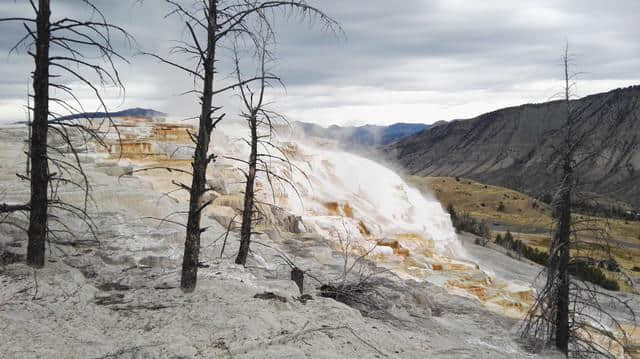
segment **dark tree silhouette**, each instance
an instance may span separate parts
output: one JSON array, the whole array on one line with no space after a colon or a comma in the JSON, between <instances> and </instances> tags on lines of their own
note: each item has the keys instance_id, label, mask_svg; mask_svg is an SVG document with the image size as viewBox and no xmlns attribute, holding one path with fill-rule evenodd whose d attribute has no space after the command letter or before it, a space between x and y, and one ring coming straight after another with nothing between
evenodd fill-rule
<instances>
[{"instance_id":1,"label":"dark tree silhouette","mask_svg":"<svg viewBox=\"0 0 640 359\"><path fill-rule=\"evenodd\" d=\"M630 324L635 325L635 313L626 301L608 293L596 285L588 282L586 274L590 265L581 254L590 249L593 255L603 255L613 260L611 239L606 226L592 219L576 219L572 214L575 199L580 193L580 170L597 158L604 156L602 149L597 146L587 147L586 143L597 143L590 138L596 133L597 126L606 126L606 118L589 128L581 120L585 113L594 111L590 104L580 107L571 99L572 79L569 70L571 60L567 44L563 57L564 80L563 101L565 106L563 126L549 136L560 136L559 146L552 151L549 166L560 174L560 182L552 202L555 224L547 264L543 272L546 276L546 280L524 322L522 334L548 346L553 345L565 355L579 358L596 356L613 358L609 345L614 343L624 348L627 341L627 334L620 319L616 318L600 303L603 299L614 302L628 317ZM587 242L578 236L585 232L595 240Z\"/></svg>"},{"instance_id":2,"label":"dark tree silhouette","mask_svg":"<svg viewBox=\"0 0 640 359\"><path fill-rule=\"evenodd\" d=\"M51 222L55 222L65 228L57 231L69 232L69 228L56 216L51 216L50 209L56 209L83 220L91 230L95 229L86 211L89 194L89 182L83 170L72 140L72 132L79 131L102 143L100 136L94 128L69 119L63 115L85 112L80 101L74 94L72 88L65 84L65 79L73 79L91 88L104 110L108 111L97 86L109 84L124 88L114 64L115 59L126 60L113 48L111 41L111 32L117 32L128 41L130 37L124 29L108 22L102 12L89 0L79 1L99 20L82 20L65 17L52 20L51 0L38 0L37 7L34 1L28 0L35 17L31 18L22 17L0 18L0 22L21 22L27 33L17 42L12 51L24 46L34 60L35 68L32 74L33 92L33 107L28 107L33 113L33 121L30 125L28 177L21 177L30 181L31 190L29 203L18 209L30 211L28 232L27 264L37 268L44 266L45 246L48 237L57 235L51 228ZM56 193L59 184L67 184L80 187L85 191L85 201L82 207L61 200ZM67 144L74 157L74 161L67 161L61 150L49 144L51 130ZM50 89L57 89L63 97L50 97ZM76 181L77 175L70 175L74 171L80 174L81 181Z\"/></svg>"},{"instance_id":3,"label":"dark tree silhouette","mask_svg":"<svg viewBox=\"0 0 640 359\"><path fill-rule=\"evenodd\" d=\"M250 153L248 163L248 171L246 174L246 180L240 239L240 248L235 263L245 265L249 251L251 238L253 216L254 212L254 188L257 170L258 154L258 143L259 139L258 128L258 121L269 120L269 114L263 108L266 83L265 61L266 49L266 41L262 49L260 57L261 69L261 76L259 89L256 94L248 87L240 86L241 97L246 111L242 116L246 119L250 130ZM236 56L236 68L238 83L242 80L239 65L239 61ZM260 120L259 116L264 116Z\"/></svg>"},{"instance_id":4,"label":"dark tree silhouette","mask_svg":"<svg viewBox=\"0 0 640 359\"><path fill-rule=\"evenodd\" d=\"M259 63L257 77L257 89L253 89L250 85L240 86L239 90L244 109L241 117L246 120L250 138L246 141L249 146L249 156L248 161L232 158L246 165L249 169L245 173L245 188L240 236L240 246L235 263L245 265L249 254L254 221L259 215L266 216L264 213L260 213L256 206L255 191L255 184L257 173L262 172L271 186L274 201L276 197L273 187L274 182L290 186L297 192L291 180L276 173L273 167L286 166L291 174L295 169L304 176L304 172L295 165L291 163L286 155L273 140L272 136L276 130L276 126L289 124L285 118L279 114L268 109L265 100L265 89L271 86L271 82L281 82L277 76L267 71L267 65L272 60L269 48L275 45L272 32L263 30L256 32L261 41L256 43ZM241 82L242 77L238 49L234 45L234 52L237 82Z\"/></svg>"}]
</instances>

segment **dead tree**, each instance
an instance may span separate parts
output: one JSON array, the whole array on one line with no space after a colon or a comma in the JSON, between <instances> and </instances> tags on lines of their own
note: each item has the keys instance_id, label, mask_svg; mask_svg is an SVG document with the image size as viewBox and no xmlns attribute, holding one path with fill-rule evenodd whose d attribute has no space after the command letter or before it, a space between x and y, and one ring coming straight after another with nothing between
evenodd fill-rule
<instances>
[{"instance_id":1,"label":"dead tree","mask_svg":"<svg viewBox=\"0 0 640 359\"><path fill-rule=\"evenodd\" d=\"M164 0L174 8L169 15L177 15L183 17L188 35L188 40L173 48L173 53L180 53L196 60L190 63L179 63L154 54L149 55L192 76L196 83L196 88L188 93L198 94L200 101L199 126L197 134L191 136L195 146L192 162L192 180L190 185L180 184L181 189L189 191L189 205L187 219L185 245L182 268L181 287L184 292L190 292L195 289L198 269L201 234L207 229L201 227L201 213L210 203L202 200L206 190L206 177L207 167L217 158L210 150L210 141L212 132L225 115L220 107L214 105L214 96L258 80L259 78L242 79L237 83L218 88L215 87L215 75L218 71L217 64L221 57L219 50L239 37L243 37L251 41L256 40L250 24L269 22L270 17L278 14L277 10L289 11L302 17L319 19L322 24L330 28L338 26L335 21L313 6L307 5L304 0L281 1L236 0L184 0Z\"/></svg>"},{"instance_id":2,"label":"dead tree","mask_svg":"<svg viewBox=\"0 0 640 359\"><path fill-rule=\"evenodd\" d=\"M288 186L301 198L293 181L294 171L308 179L304 171L296 165L290 161L286 153L277 143L275 136L279 128L289 127L289 123L284 116L269 109L265 99L265 90L274 82L282 83L280 78L266 69L273 60L272 50L275 45L273 32L264 28L255 31L253 46L258 48L254 50L258 63L256 90L251 85L239 86L239 92L242 103L243 111L240 116L246 121L249 132L248 140L243 139L249 147L249 153L248 160L226 157L238 161L247 166L245 174L245 187L240 237L240 247L235 262L237 264L246 265L247 258L250 250L251 238L254 233L254 222L262 217L268 217L267 213L262 213L256 205L259 201L255 197L255 184L258 173L261 173L271 189L272 203L262 203L268 206L276 206L276 192L275 185ZM234 44L234 58L236 79L238 83L242 82L242 75L240 65L240 59L238 47ZM293 267L292 275L300 277L303 273L298 269ZM279 174L277 169L286 169L289 175Z\"/></svg>"},{"instance_id":3,"label":"dead tree","mask_svg":"<svg viewBox=\"0 0 640 359\"><path fill-rule=\"evenodd\" d=\"M64 116L85 112L78 98L73 93L73 89L63 81L73 79L92 89L104 110L108 111L99 91L98 84L109 84L124 88L114 64L117 59L125 60L111 45L111 32L118 32L129 41L129 36L125 30L108 22L98 8L89 0L81 1L99 20L82 20L64 17L52 20L51 0L39 0L37 5L30 0L29 4L35 18L22 17L0 18L0 22L21 22L27 33L17 42L12 51L23 46L34 60L35 68L32 74L33 90L33 106L27 110L33 111L29 142L29 164L28 176L21 177L30 181L31 190L29 203L25 205L30 212L28 235L27 262L30 266L38 268L44 266L45 246L48 237L56 235L49 222L56 222L64 228L58 230L68 232L68 227L57 217L52 217L50 209L56 209L81 219L93 230L86 208L89 192L89 184L75 149L71 132L80 131L100 142L100 137L94 130ZM66 203L57 197L57 188L64 184L82 187L86 193L84 207ZM67 144L75 159L68 161L60 150L49 144L50 129ZM64 95L60 97L50 97L50 89L55 89ZM100 64L96 59L103 60ZM77 181L77 176L83 180Z\"/></svg>"},{"instance_id":4,"label":"dead tree","mask_svg":"<svg viewBox=\"0 0 640 359\"><path fill-rule=\"evenodd\" d=\"M259 154L258 149L261 138L268 135L258 133L262 126L266 126L269 133L273 130L272 117L275 115L265 108L265 88L269 85L268 80L280 80L273 75L267 73L266 68L268 52L268 35L265 35L258 51L259 55L259 89L254 91L249 85L238 87L245 111L241 115L247 122L249 130L249 157L246 163L248 169L245 174L246 178L240 238L240 247L234 263L245 265L249 253L255 210L255 182L258 169ZM234 46L234 51L237 81L241 82L242 77L237 47Z\"/></svg>"},{"instance_id":5,"label":"dead tree","mask_svg":"<svg viewBox=\"0 0 640 359\"><path fill-rule=\"evenodd\" d=\"M40 0L36 20L36 38L35 69L33 75L34 105L30 153L31 167L31 184L30 217L28 232L27 264L36 267L44 266L45 241L47 224L48 190L49 176L47 154L47 140L49 109L49 76L50 18L51 13L49 0Z\"/></svg>"},{"instance_id":6,"label":"dead tree","mask_svg":"<svg viewBox=\"0 0 640 359\"><path fill-rule=\"evenodd\" d=\"M564 52L563 62L565 75L565 95L564 99L566 120L562 153L562 179L557 196L556 215L557 225L551 247L551 255L549 259L549 268L553 278L557 277L557 292L554 297L556 310L555 320L555 346L564 353L568 354L569 334L569 271L568 273L571 226L571 207L573 184L573 165L575 148L572 144L576 119L571 112L570 93L568 67L568 51Z\"/></svg>"},{"instance_id":7,"label":"dead tree","mask_svg":"<svg viewBox=\"0 0 640 359\"><path fill-rule=\"evenodd\" d=\"M259 89L256 94L248 87L240 86L240 94L246 111L242 115L247 121L250 132L250 151L248 163L248 170L246 174L246 180L240 239L240 248L235 263L245 265L249 251L250 245L254 207L254 188L257 170L258 152L258 121L269 120L269 114L263 109L265 88L267 84L265 68L266 42L262 48L260 57L261 69L261 76ZM236 54L236 70L238 82L242 80L239 65L239 61ZM258 119L260 115L265 119Z\"/></svg>"},{"instance_id":8,"label":"dead tree","mask_svg":"<svg viewBox=\"0 0 640 359\"><path fill-rule=\"evenodd\" d=\"M522 329L522 335L546 346L554 346L565 355L575 357L589 357L593 356L614 357L609 347L602 340L625 347L627 338L622 321L611 314L601 304L602 298L616 302L629 316L631 323L635 323L635 314L632 308L623 300L602 290L598 285L590 283L580 275L584 268L580 251L586 246L597 248L600 254L612 258L611 243L606 226L593 224L593 220L576 219L572 213L574 201L579 194L579 170L596 158L603 155L602 150L597 146L588 147L587 143L594 143L592 136L600 122L588 127L581 120L585 113L594 111L590 104L580 107L571 99L572 79L569 73L570 59L567 45L563 58L564 79L563 100L563 126L551 136L558 136L560 145L551 153L551 168L560 172L560 181L552 205L554 212L554 229L549 251L548 263L542 274L546 275L545 283L542 289L538 292L536 300L525 319ZM584 232L588 232L596 241L587 243L581 239ZM610 328L621 333L614 333Z\"/></svg>"}]
</instances>

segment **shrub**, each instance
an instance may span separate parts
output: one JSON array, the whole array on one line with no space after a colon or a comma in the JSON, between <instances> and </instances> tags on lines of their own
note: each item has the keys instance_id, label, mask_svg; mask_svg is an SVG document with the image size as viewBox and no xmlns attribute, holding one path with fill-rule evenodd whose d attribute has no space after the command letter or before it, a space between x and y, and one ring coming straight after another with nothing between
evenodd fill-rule
<instances>
[{"instance_id":1,"label":"shrub","mask_svg":"<svg viewBox=\"0 0 640 359\"><path fill-rule=\"evenodd\" d=\"M514 240L514 239L510 231L508 229L505 235L504 240L508 241L509 242L513 242Z\"/></svg>"},{"instance_id":2,"label":"shrub","mask_svg":"<svg viewBox=\"0 0 640 359\"><path fill-rule=\"evenodd\" d=\"M457 213L454 206L450 202L447 207L447 211L450 215L452 222L454 222L457 218Z\"/></svg>"},{"instance_id":3,"label":"shrub","mask_svg":"<svg viewBox=\"0 0 640 359\"><path fill-rule=\"evenodd\" d=\"M616 260L613 258L610 258L603 260L598 263L598 267L601 268L607 269L609 271L616 272L620 272L620 267Z\"/></svg>"},{"instance_id":4,"label":"shrub","mask_svg":"<svg viewBox=\"0 0 640 359\"><path fill-rule=\"evenodd\" d=\"M548 262L548 254L537 249L529 246L520 240L514 240L513 236L510 231L507 231L504 237L498 235L496 238L496 243L501 246L509 250L511 250L517 253L519 257L523 256L528 259L532 261L541 265L546 266Z\"/></svg>"},{"instance_id":5,"label":"shrub","mask_svg":"<svg viewBox=\"0 0 640 359\"><path fill-rule=\"evenodd\" d=\"M608 290L617 291L620 289L618 282L614 280L607 278L604 273L590 262L578 259L574 259L569 268L569 273L580 279L600 286ZM510 232L511 231L507 231L504 237L498 235L495 242L501 246L517 253L518 257L523 256L528 259L543 266L547 266L549 257L548 253L540 251L537 249L529 246L520 240L515 240ZM514 257L508 252L509 256Z\"/></svg>"},{"instance_id":6,"label":"shrub","mask_svg":"<svg viewBox=\"0 0 640 359\"><path fill-rule=\"evenodd\" d=\"M458 234L462 231L468 232L480 236L487 241L483 241L485 246L491 237L489 228L487 224L483 221L477 220L466 213L458 214L453 205L449 203L447 210L451 217L452 223Z\"/></svg>"},{"instance_id":7,"label":"shrub","mask_svg":"<svg viewBox=\"0 0 640 359\"><path fill-rule=\"evenodd\" d=\"M478 245L485 247L489 243L490 239L490 235L489 237L476 237L474 241L475 244Z\"/></svg>"},{"instance_id":8,"label":"shrub","mask_svg":"<svg viewBox=\"0 0 640 359\"><path fill-rule=\"evenodd\" d=\"M607 278L605 274L598 268L587 263L582 261L576 261L571 263L569 269L569 273L575 276L581 280L589 282L600 286L603 288L614 291L619 291L620 289L619 284L614 280Z\"/></svg>"},{"instance_id":9,"label":"shrub","mask_svg":"<svg viewBox=\"0 0 640 359\"><path fill-rule=\"evenodd\" d=\"M540 200L545 203L548 204L552 204L553 199L553 195L550 193L545 193L545 194L541 196Z\"/></svg>"}]
</instances>

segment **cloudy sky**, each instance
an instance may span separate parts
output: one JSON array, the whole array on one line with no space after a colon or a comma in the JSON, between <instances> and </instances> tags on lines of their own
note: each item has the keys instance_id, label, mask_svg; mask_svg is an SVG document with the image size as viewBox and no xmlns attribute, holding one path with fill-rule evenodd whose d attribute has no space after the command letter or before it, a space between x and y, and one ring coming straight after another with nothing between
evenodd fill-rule
<instances>
[{"instance_id":1,"label":"cloudy sky","mask_svg":"<svg viewBox=\"0 0 640 359\"><path fill-rule=\"evenodd\" d=\"M477 1L463 0L310 0L310 4L317 6L341 23L345 36L328 33L315 25L301 22L294 16L287 16L277 24L279 39L275 69L284 79L286 87L271 90L270 95L276 109L291 119L327 124L389 124L395 122L420 122L424 123L470 117L507 106L548 100L561 89L561 54L567 41L570 45L574 72L579 72L576 95L580 96L640 83L640 44L637 17L640 12L640 0L603 1L599 0L544 0L528 1L498 0ZM130 59L130 63L118 65L126 88L126 97L108 88L104 90L113 109L136 107L154 108L178 116L194 113L197 106L193 97L179 95L193 86L190 79L148 57L137 55L141 50L165 55L174 40L184 39L185 34L178 18L162 18L168 9L161 0L145 0L143 5L134 0L95 0L113 22L127 28L137 41L131 46L117 44ZM23 48L9 54L9 49L25 33L21 25L2 23L0 29L0 121L22 120L29 75L32 65ZM54 17L69 16L88 17L87 8L78 5L79 0L52 0ZM25 0L0 0L0 17L29 15ZM87 89L71 82L89 109L97 105ZM219 68L222 80L231 69Z\"/></svg>"}]
</instances>

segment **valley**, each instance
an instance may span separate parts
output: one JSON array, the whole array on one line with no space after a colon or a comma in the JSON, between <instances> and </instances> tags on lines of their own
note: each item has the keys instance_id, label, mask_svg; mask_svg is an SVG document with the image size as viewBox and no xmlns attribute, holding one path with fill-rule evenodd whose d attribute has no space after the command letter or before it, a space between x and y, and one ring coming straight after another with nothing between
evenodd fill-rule
<instances>
[{"instance_id":1,"label":"valley","mask_svg":"<svg viewBox=\"0 0 640 359\"><path fill-rule=\"evenodd\" d=\"M498 233L503 236L508 230L516 238L541 251L548 252L550 239L553 228L552 211L548 204L519 192L502 187L482 184L473 180L457 177L429 177L409 176L406 180L427 195L433 195L446 207L452 204L458 213L467 213L472 217L485 222L491 230L493 241ZM574 220L586 223L593 231L585 231L579 234L579 239L585 243L577 254L574 249L574 255L605 259L605 249L611 252L623 271L625 276L607 270L608 276L617 280L625 291L638 292L629 283L626 276L630 277L637 287L640 282L640 272L638 268L640 261L640 222L621 219L596 217L574 213ZM595 238L594 231L607 229L608 233L606 240Z\"/></svg>"}]
</instances>

